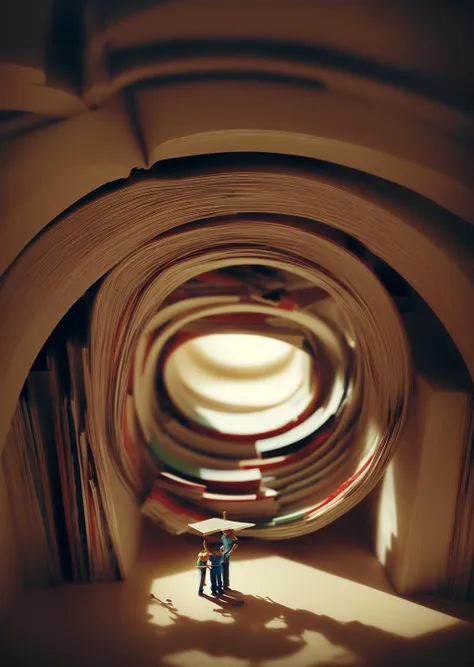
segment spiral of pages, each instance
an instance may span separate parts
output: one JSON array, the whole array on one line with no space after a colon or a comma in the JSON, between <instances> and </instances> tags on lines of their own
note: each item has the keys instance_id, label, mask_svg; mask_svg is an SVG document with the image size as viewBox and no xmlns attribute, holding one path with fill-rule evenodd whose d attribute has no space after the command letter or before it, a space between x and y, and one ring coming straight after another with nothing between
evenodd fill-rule
<instances>
[{"instance_id":1,"label":"spiral of pages","mask_svg":"<svg viewBox=\"0 0 474 667\"><path fill-rule=\"evenodd\" d=\"M206 223L195 228L185 228L152 240L119 263L105 278L95 299L90 331L90 396L88 402L94 442L105 443L124 481L143 504L143 511L175 534L186 531L188 524L227 511L229 518L256 523L248 533L264 538L287 538L313 531L340 516L368 493L380 479L392 455L405 418L411 385L410 351L396 306L369 266L319 229L314 231L294 222L273 222L256 219ZM268 370L267 386L260 370L260 397L252 404L249 392L253 382L235 360L232 381L232 347L223 361L199 360L195 344L216 336L250 336L282 342L286 357ZM247 388L247 406L231 404L232 386ZM225 366L226 378L209 368L211 364Z\"/></svg>"}]
</instances>

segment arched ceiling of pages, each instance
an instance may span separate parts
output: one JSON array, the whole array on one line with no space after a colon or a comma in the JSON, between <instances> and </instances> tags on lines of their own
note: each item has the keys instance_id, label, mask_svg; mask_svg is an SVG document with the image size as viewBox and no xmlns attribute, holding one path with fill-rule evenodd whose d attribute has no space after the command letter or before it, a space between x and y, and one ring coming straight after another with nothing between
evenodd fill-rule
<instances>
[{"instance_id":1,"label":"arched ceiling of pages","mask_svg":"<svg viewBox=\"0 0 474 667\"><path fill-rule=\"evenodd\" d=\"M193 2L110 3L103 0L77 3L67 17L60 14L54 2L25 0L11 4L0 60L3 83L0 98L0 162L2 170L2 226L4 237L0 252L0 273L53 218L97 187L166 158L229 151L270 152L310 157L342 165L403 185L469 221L474 222L471 152L474 136L467 86L473 63L468 10L449 11L448 3L436 3L427 22L417 3L384 3L384 7L346 3L342 22L340 3L272 2L223 3L212 0ZM27 27L21 17L26 13L36 19ZM271 4L272 22L266 19ZM9 39L14 27L16 40Z\"/></svg>"},{"instance_id":2,"label":"arched ceiling of pages","mask_svg":"<svg viewBox=\"0 0 474 667\"><path fill-rule=\"evenodd\" d=\"M307 157L349 167L407 187L469 221L474 221L474 198L471 191L472 170L469 147L434 125L371 101L300 87L297 83L248 81L240 83L224 81L192 82L140 88L129 92L134 111L130 118L129 107L112 100L105 107L5 141L0 144L0 160L5 177L2 181L2 227L5 235L0 254L0 270L4 270L25 245L62 211L102 184L127 176L132 169L149 166L159 160L208 153L237 152L266 152ZM252 99L252 104L240 105L241 98Z\"/></svg>"},{"instance_id":3,"label":"arched ceiling of pages","mask_svg":"<svg viewBox=\"0 0 474 667\"><path fill-rule=\"evenodd\" d=\"M447 243L427 237L430 222L405 208L397 214L397 204L378 195L345 184L340 179L257 170L253 172L239 171L142 181L111 192L74 210L52 226L24 251L4 277L0 294L0 311L11 314L3 325L7 341L0 353L0 374L3 379L1 399L3 407L0 435L3 439L22 384L35 357L54 326L86 289L135 249L160 234L199 219L234 215L236 211L281 214L317 221L347 232L354 236L397 271L418 291L444 324L461 353L470 371L474 376L474 359L471 341L471 327L466 325L473 299L473 288L466 270L453 258Z\"/></svg>"},{"instance_id":4,"label":"arched ceiling of pages","mask_svg":"<svg viewBox=\"0 0 474 667\"><path fill-rule=\"evenodd\" d=\"M237 244L240 215L252 215L259 230L274 217L283 216L301 226L346 233L395 270L415 289L441 321L474 378L473 304L474 197L472 193L474 130L471 88L473 75L472 9L452 9L449 2L434 3L427 22L422 3L392 1L385 3L309 3L304 0L247 0L237 3L208 0L157 1L93 0L69 4L42 0L10 2L8 20L0 24L0 156L2 209L0 220L0 311L3 315L0 357L0 448L3 444L22 384L38 352L59 320L91 285L159 235L179 233L190 223L212 236L212 222L224 221ZM206 160L212 154L231 155L221 166ZM179 158L197 158L180 172Z\"/></svg>"}]
</instances>

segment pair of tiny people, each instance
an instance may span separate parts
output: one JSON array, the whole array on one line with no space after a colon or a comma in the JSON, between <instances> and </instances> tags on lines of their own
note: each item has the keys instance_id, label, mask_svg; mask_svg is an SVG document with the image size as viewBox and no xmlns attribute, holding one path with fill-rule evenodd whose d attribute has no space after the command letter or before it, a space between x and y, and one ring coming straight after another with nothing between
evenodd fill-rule
<instances>
[{"instance_id":1,"label":"pair of tiny people","mask_svg":"<svg viewBox=\"0 0 474 667\"><path fill-rule=\"evenodd\" d=\"M230 589L230 558L231 554L237 547L237 538L232 530L224 530L221 537L222 545L219 549L216 545L209 546L205 538L203 542L203 549L198 555L197 563L199 578L199 586L198 591L199 595L203 594L203 590L206 584L206 570L210 569L211 589L211 594L216 595L221 594Z\"/></svg>"}]
</instances>

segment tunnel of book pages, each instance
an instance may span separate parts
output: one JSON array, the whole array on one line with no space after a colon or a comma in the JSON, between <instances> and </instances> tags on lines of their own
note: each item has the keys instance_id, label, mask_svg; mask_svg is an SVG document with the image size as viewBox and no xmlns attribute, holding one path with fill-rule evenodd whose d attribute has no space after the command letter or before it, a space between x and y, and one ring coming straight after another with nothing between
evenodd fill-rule
<instances>
[{"instance_id":1,"label":"tunnel of book pages","mask_svg":"<svg viewBox=\"0 0 474 667\"><path fill-rule=\"evenodd\" d=\"M379 12L356 10L351 21L341 21L336 3L268 2L273 14L235 3L147 2L87 2L62 20L56 3L33 2L35 21L25 24L21 2L4 26L7 43L1 66L6 75L1 116L2 191L0 398L0 446L7 489L1 524L6 529L10 515L19 539L4 539L13 560L21 557L22 582L57 581L60 562L66 563L65 580L114 579L129 571L140 532L140 511L174 534L186 532L189 524L221 513L256 524L247 536L280 540L315 531L345 513L375 489L366 503L377 526L377 555L401 591L422 572L426 590L435 590L452 572L460 592L473 588L472 380L474 376L472 144L471 43L467 15L433 4L428 22L421 11L388 7Z\"/></svg>"},{"instance_id":2,"label":"tunnel of book pages","mask_svg":"<svg viewBox=\"0 0 474 667\"><path fill-rule=\"evenodd\" d=\"M138 323L123 301L117 312L131 318L128 339L122 343L127 355L113 398L115 423L108 425L110 439L124 444L116 447L115 459L126 482L143 501L143 511L173 533L185 532L189 523L227 511L228 517L256 523L250 534L266 538L290 537L318 528L345 511L345 506L356 503L361 481L380 474L389 459L402 424L410 373L407 346L396 308L386 290L368 268L362 269L361 292L356 298L357 284L343 285L322 268L280 251L230 248L224 261L212 250L198 259L184 256L179 263L154 276L154 302L148 318L142 312ZM382 313L383 332L372 326L370 333L361 331L368 293ZM103 359L99 353L90 370L100 391ZM110 296L115 287L106 278L99 292L98 299ZM392 367L388 376L377 371L379 354ZM98 310L90 328L107 326L111 331L115 323L102 321Z\"/></svg>"},{"instance_id":3,"label":"tunnel of book pages","mask_svg":"<svg viewBox=\"0 0 474 667\"><path fill-rule=\"evenodd\" d=\"M410 354L397 307L375 271L352 252L317 233L292 226L292 244L285 224L267 222L265 232L272 231L273 248L261 242L257 224L238 222L238 239L248 237L249 244L230 242L222 249L230 226L217 223L208 226L210 237L201 253L196 254L197 230L187 230L162 238L134 252L93 287L70 312L54 336L67 340L62 353L38 361L54 372L53 401L66 394L70 401L59 413L55 426L59 450L58 469L66 465L70 479L62 488L72 495L88 478L100 523L95 526L103 541L105 577L111 576L108 541L108 498L100 493L109 460L148 516L174 534L188 531L188 524L226 512L229 518L255 523L248 535L271 539L289 538L315 530L341 515L366 495L386 469L404 421L411 379ZM39 399L41 388L29 380L22 400ZM13 424L19 439L25 426L18 412ZM39 433L41 427L32 417L29 428ZM336 278L336 263L345 268ZM72 339L65 335L68 320Z\"/></svg>"}]
</instances>

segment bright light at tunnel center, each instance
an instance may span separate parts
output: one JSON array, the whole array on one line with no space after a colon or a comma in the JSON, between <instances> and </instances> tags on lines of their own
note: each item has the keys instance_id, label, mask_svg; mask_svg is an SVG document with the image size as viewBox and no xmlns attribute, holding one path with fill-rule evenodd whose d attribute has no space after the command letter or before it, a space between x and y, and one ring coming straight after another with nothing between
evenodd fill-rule
<instances>
[{"instance_id":1,"label":"bright light at tunnel center","mask_svg":"<svg viewBox=\"0 0 474 667\"><path fill-rule=\"evenodd\" d=\"M173 351L164 367L164 381L169 395L175 406L189 419L204 423L220 432L245 435L272 431L292 422L305 411L315 395L317 384L314 380L310 356L299 347L278 339L256 334L218 333L204 336L186 342Z\"/></svg>"},{"instance_id":2,"label":"bright light at tunnel center","mask_svg":"<svg viewBox=\"0 0 474 667\"><path fill-rule=\"evenodd\" d=\"M224 369L237 369L244 371L270 370L275 367L283 365L288 362L296 350L291 344L270 337L252 334L235 334L225 333L223 334L213 334L201 337L192 342L192 346L199 355L215 365L219 365Z\"/></svg>"}]
</instances>

